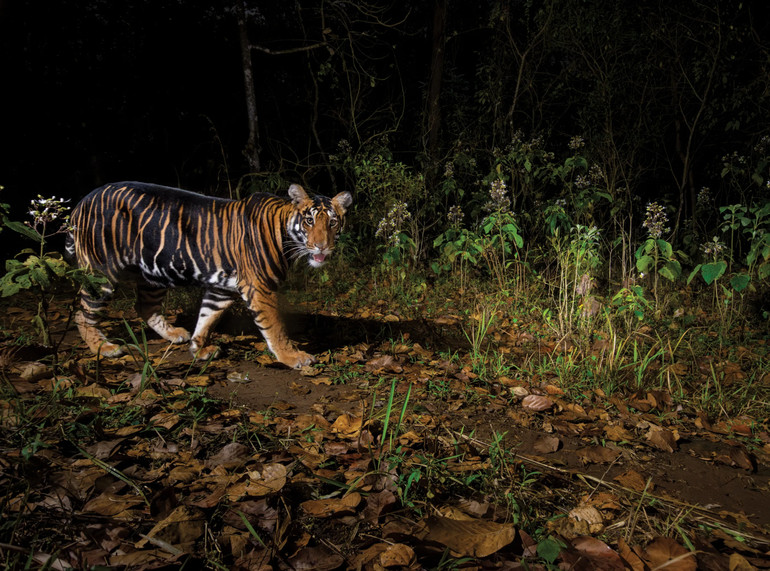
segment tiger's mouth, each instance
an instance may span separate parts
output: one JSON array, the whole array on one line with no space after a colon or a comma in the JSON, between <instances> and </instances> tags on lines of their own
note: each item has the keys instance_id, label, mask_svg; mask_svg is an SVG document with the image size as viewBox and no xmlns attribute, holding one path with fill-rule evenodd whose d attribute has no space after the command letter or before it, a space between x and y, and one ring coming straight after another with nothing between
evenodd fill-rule
<instances>
[{"instance_id":1,"label":"tiger's mouth","mask_svg":"<svg viewBox=\"0 0 770 571\"><path fill-rule=\"evenodd\" d=\"M330 252L309 252L308 262L311 267L318 268L324 265L328 259Z\"/></svg>"}]
</instances>

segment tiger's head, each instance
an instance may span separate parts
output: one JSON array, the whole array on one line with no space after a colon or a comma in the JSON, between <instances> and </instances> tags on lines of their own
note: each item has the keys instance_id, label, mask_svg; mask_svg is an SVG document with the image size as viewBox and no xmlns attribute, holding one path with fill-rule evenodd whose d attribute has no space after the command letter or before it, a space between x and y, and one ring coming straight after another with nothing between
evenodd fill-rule
<instances>
[{"instance_id":1,"label":"tiger's head","mask_svg":"<svg viewBox=\"0 0 770 571\"><path fill-rule=\"evenodd\" d=\"M334 247L336 239L343 227L345 212L352 202L352 195L348 192L342 192L331 198L320 196L310 197L302 187L293 183L287 190L295 211L289 222L289 235L292 240L289 254L293 257L307 256L309 264L314 267L320 267L326 262Z\"/></svg>"}]
</instances>

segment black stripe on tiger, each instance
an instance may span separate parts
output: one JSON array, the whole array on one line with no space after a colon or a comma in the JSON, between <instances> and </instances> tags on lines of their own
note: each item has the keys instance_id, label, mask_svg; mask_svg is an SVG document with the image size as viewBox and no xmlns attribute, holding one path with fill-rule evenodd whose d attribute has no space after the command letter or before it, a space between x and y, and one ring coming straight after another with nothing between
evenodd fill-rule
<instances>
[{"instance_id":1,"label":"black stripe on tiger","mask_svg":"<svg viewBox=\"0 0 770 571\"><path fill-rule=\"evenodd\" d=\"M320 196L310 197L300 185L290 185L288 199L266 194L255 194L239 201L209 197L175 188L136 182L125 182L103 186L93 191L76 206L71 217L73 228L66 247L79 265L103 273L113 284L129 280L137 285L137 313L163 338L176 343L190 341L191 351L199 358L209 358L216 349L207 343L210 331L225 309L239 296L246 301L271 350L279 361L291 367L299 367L313 361L313 357L293 347L278 316L277 289L286 276L290 258L305 258L311 266L321 267L332 252L352 198L346 191L331 198ZM121 354L121 347L109 342L97 327L99 316L105 309L113 293L114 287L105 287L97 298L81 290L81 308L75 316L82 337L93 351L109 357ZM197 284L205 290L195 329L192 335L185 329L171 326L160 313L167 288Z\"/></svg>"}]
</instances>

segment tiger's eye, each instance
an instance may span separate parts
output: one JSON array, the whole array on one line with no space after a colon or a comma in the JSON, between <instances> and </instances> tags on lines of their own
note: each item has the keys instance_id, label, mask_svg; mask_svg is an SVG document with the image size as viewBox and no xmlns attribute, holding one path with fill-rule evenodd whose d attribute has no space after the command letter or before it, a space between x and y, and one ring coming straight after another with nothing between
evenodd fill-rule
<instances>
[{"instance_id":1,"label":"tiger's eye","mask_svg":"<svg viewBox=\"0 0 770 571\"><path fill-rule=\"evenodd\" d=\"M312 226L314 222L314 220L312 216L308 216L304 218L305 223L309 226Z\"/></svg>"}]
</instances>

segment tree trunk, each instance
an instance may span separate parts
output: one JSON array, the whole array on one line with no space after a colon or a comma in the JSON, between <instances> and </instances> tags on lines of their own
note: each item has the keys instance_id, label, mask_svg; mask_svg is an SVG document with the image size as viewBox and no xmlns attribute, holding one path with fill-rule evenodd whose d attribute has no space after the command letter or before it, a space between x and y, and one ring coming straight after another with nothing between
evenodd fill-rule
<instances>
[{"instance_id":1,"label":"tree trunk","mask_svg":"<svg viewBox=\"0 0 770 571\"><path fill-rule=\"evenodd\" d=\"M248 37L245 6L243 1L236 2L238 31L239 35L244 83L244 90L249 130L248 138L243 152L251 172L259 172L261 168L259 153L259 141L256 93L254 85L251 52L251 45Z\"/></svg>"},{"instance_id":2,"label":"tree trunk","mask_svg":"<svg viewBox=\"0 0 770 571\"><path fill-rule=\"evenodd\" d=\"M427 135L427 154L431 163L434 163L437 159L441 118L440 98L444 61L446 16L447 8L447 0L434 0L434 13L432 43L432 55L431 70L428 99L427 104L428 108Z\"/></svg>"}]
</instances>

